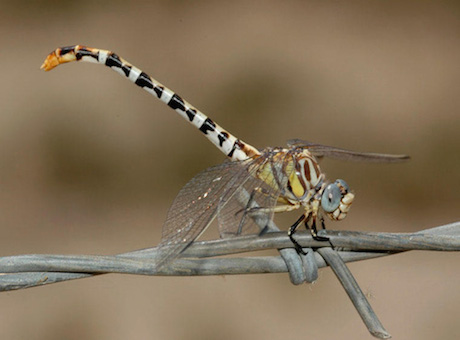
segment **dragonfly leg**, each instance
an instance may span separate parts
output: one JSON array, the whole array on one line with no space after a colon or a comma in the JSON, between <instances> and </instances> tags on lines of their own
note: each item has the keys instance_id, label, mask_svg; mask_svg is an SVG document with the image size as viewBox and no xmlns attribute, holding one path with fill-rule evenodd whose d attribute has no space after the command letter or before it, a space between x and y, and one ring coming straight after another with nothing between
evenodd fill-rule
<instances>
[{"instance_id":1,"label":"dragonfly leg","mask_svg":"<svg viewBox=\"0 0 460 340\"><path fill-rule=\"evenodd\" d=\"M301 207L300 203L295 203L297 204L290 204L278 205L273 208L273 212L277 213L282 212L287 212L299 209Z\"/></svg>"},{"instance_id":2,"label":"dragonfly leg","mask_svg":"<svg viewBox=\"0 0 460 340\"><path fill-rule=\"evenodd\" d=\"M312 224L311 228L308 224L308 218L305 222L305 226L307 230L310 230L312 237L317 241L326 241L330 244L333 249L335 248L331 241L329 237L317 235L316 218L312 218ZM321 226L323 230L326 230L324 219L321 215L319 218L321 222ZM310 215L309 218L311 217Z\"/></svg>"},{"instance_id":3,"label":"dragonfly leg","mask_svg":"<svg viewBox=\"0 0 460 340\"><path fill-rule=\"evenodd\" d=\"M304 213L303 215L301 215L299 219L290 227L288 231L288 235L291 241L294 245L295 249L298 253L302 255L306 255L301 246L294 237L294 235L299 224L305 220L306 216Z\"/></svg>"},{"instance_id":4,"label":"dragonfly leg","mask_svg":"<svg viewBox=\"0 0 460 340\"><path fill-rule=\"evenodd\" d=\"M292 203L284 200L278 202L278 204L273 207L261 207L257 205L257 200L256 202L255 197L256 193L272 197L272 199L274 196L262 188L258 187L252 191L248 201L245 208L238 211L237 214L242 212L249 213L256 212L269 213L273 212L276 213L283 212L287 212L299 209L301 205L300 202ZM256 206L252 206L254 202Z\"/></svg>"},{"instance_id":5,"label":"dragonfly leg","mask_svg":"<svg viewBox=\"0 0 460 340\"><path fill-rule=\"evenodd\" d=\"M263 216L267 214L282 212L287 212L299 209L301 206L300 202L292 203L283 200L278 202L278 205L267 207L259 206L255 196L258 194L268 196L277 199L270 192L260 187L255 187L252 191L244 207L236 212L235 211L235 215L238 215L242 213L242 217L238 220L240 221L235 235L241 235L245 224L248 217L253 218L257 218L257 214ZM293 228L293 235L295 232L295 230L305 217L305 213L291 228ZM270 229L266 226L262 228L261 227L259 235L263 235ZM293 242L297 248L301 249L300 245L291 237L290 237Z\"/></svg>"},{"instance_id":6,"label":"dragonfly leg","mask_svg":"<svg viewBox=\"0 0 460 340\"><path fill-rule=\"evenodd\" d=\"M321 218L321 225L323 230L325 230L326 229L324 219L321 215L320 220Z\"/></svg>"},{"instance_id":7,"label":"dragonfly leg","mask_svg":"<svg viewBox=\"0 0 460 340\"><path fill-rule=\"evenodd\" d=\"M328 237L320 236L317 233L316 218L311 218L312 220L311 228L308 224L308 220L304 221L306 222L304 223L307 230L310 230L312 236L314 240L319 241L328 241L329 243L329 239ZM321 219L322 228L325 229L324 221L321 217L320 219Z\"/></svg>"},{"instance_id":8,"label":"dragonfly leg","mask_svg":"<svg viewBox=\"0 0 460 340\"><path fill-rule=\"evenodd\" d=\"M295 203L297 204L288 204L278 205L274 207L270 208L258 208L258 211L267 212L272 212L276 213L283 212L287 212L296 210L300 208L300 203ZM262 235L268 231L268 227L264 227L261 231L259 235ZM291 228L295 226L294 230L295 229L301 221L300 222L296 222ZM303 214L301 219L305 218ZM293 241L294 245L295 244L297 242ZM293 239L290 236L291 240ZM295 232L296 231L292 232L295 233Z\"/></svg>"},{"instance_id":9,"label":"dragonfly leg","mask_svg":"<svg viewBox=\"0 0 460 340\"><path fill-rule=\"evenodd\" d=\"M275 213L283 212L287 212L299 209L300 208L300 204L295 204L297 205L280 205L273 207L268 208L266 207L249 207L241 210L237 212L237 214L243 211L246 214L268 213L274 212Z\"/></svg>"},{"instance_id":10,"label":"dragonfly leg","mask_svg":"<svg viewBox=\"0 0 460 340\"><path fill-rule=\"evenodd\" d=\"M237 215L242 214L237 231L236 231L235 235L242 235L243 226L245 225L248 216L251 218L257 218L257 215L260 214L268 213L272 210L268 210L268 208L260 207L257 202L255 198L256 194L263 192L261 188L256 188L252 190L252 191L247 202L243 208L239 210L234 214ZM260 229L262 234L266 226Z\"/></svg>"},{"instance_id":11,"label":"dragonfly leg","mask_svg":"<svg viewBox=\"0 0 460 340\"><path fill-rule=\"evenodd\" d=\"M245 213L249 213L250 214L254 212L255 213L259 212L266 213L272 212L276 213L283 212L287 212L296 210L300 208L300 203L295 203L297 204L289 204L277 205L273 207L268 208L266 207L248 207L245 209Z\"/></svg>"},{"instance_id":12,"label":"dragonfly leg","mask_svg":"<svg viewBox=\"0 0 460 340\"><path fill-rule=\"evenodd\" d=\"M258 206L254 207L251 207L252 203L258 203L254 199L252 194L246 206L246 207L236 212L235 215L243 212L243 216L240 221L239 227L236 235L240 235L242 231L242 228L246 220L246 216L252 217L258 214L267 214L272 213L287 212L299 209L300 205L299 203L293 204L287 204L279 205L272 207L262 207ZM261 234L267 231L262 228Z\"/></svg>"}]
</instances>

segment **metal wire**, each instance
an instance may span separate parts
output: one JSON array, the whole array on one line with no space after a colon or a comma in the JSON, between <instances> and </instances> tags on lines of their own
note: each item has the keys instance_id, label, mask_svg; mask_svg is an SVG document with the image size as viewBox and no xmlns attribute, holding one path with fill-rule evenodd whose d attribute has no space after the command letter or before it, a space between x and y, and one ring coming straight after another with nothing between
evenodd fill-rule
<instances>
[{"instance_id":1,"label":"metal wire","mask_svg":"<svg viewBox=\"0 0 460 340\"><path fill-rule=\"evenodd\" d=\"M209 258L211 257L270 249L292 249L292 243L284 232L275 232L259 236L246 236L229 239L195 242L176 260L163 268L158 269L153 266L157 248L150 248L112 256L90 255L20 255L0 258L0 291L8 290L16 274L21 273L21 280L17 281L16 289L30 287L32 280L22 288L21 284L27 277L27 273L40 273L61 272L64 278L66 273L79 273L85 277L92 274L103 273L120 273L164 276L246 274L287 272L288 269L279 256L227 258ZM380 257L403 251L414 250L449 251L460 251L460 222L412 233L382 233L327 230L327 235L336 248L338 253L345 263ZM299 232L297 236L300 243L306 247L313 248L331 247L329 243L316 241L308 234ZM318 268L326 267L325 261L316 251L314 257ZM35 283L39 285L52 283L50 279ZM73 274L68 279L79 278ZM5 281L10 285L5 286Z\"/></svg>"},{"instance_id":2,"label":"metal wire","mask_svg":"<svg viewBox=\"0 0 460 340\"><path fill-rule=\"evenodd\" d=\"M65 281L90 277L101 274L116 273L143 275L172 276L224 275L290 272L290 278L296 278L292 283L309 282L315 277L317 268L331 266L344 287L372 335L382 339L390 337L383 327L348 269L344 263L375 258L412 250L449 251L460 251L460 222L411 233L386 233L321 230L320 235L328 237L335 248L333 251L329 242L317 242L307 233L296 233L298 242L304 246L307 255L298 255L285 232L271 232L261 236L245 236L229 239L195 242L175 260L159 268L154 263L159 250L155 247L111 256L93 255L21 255L0 258L0 291L16 290ZM216 256L253 252L268 249L279 249L283 256L253 256L216 258Z\"/></svg>"}]
</instances>

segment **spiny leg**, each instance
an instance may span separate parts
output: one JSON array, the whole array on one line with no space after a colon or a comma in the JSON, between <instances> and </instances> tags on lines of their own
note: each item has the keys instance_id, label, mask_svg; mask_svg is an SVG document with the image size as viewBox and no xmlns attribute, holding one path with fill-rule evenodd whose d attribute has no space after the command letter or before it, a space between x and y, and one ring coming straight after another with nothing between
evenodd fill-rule
<instances>
[{"instance_id":1,"label":"spiny leg","mask_svg":"<svg viewBox=\"0 0 460 340\"><path fill-rule=\"evenodd\" d=\"M324 223L324 219L321 215L320 220L321 218L321 225L323 230L326 230L325 221Z\"/></svg>"},{"instance_id":2,"label":"spiny leg","mask_svg":"<svg viewBox=\"0 0 460 340\"><path fill-rule=\"evenodd\" d=\"M307 210L307 217L304 224L307 230L309 230L314 240L319 241L329 241L328 237L319 236L317 233L317 229L316 222L317 218L319 218L321 222L322 229L326 229L325 226L323 217L319 213L319 201L320 200L316 199L311 203L311 207Z\"/></svg>"},{"instance_id":3,"label":"spiny leg","mask_svg":"<svg viewBox=\"0 0 460 340\"><path fill-rule=\"evenodd\" d=\"M312 236L314 240L319 241L323 241L323 242L327 241L331 246L333 249L335 248L331 241L329 237L325 236L320 236L317 234L316 219L317 218L312 218L310 214L309 219L305 220L305 225L306 229L310 231ZM321 225L323 230L326 230L324 220L322 216L320 216ZM312 221L312 225L311 228L308 224L308 222L311 217Z\"/></svg>"},{"instance_id":4,"label":"spiny leg","mask_svg":"<svg viewBox=\"0 0 460 340\"><path fill-rule=\"evenodd\" d=\"M282 206L277 206L269 208L270 207L252 207L244 208L238 211L237 213L244 212L245 213L252 214L250 213L272 212L276 213L283 212L287 212L299 209L300 205L280 205Z\"/></svg>"},{"instance_id":5,"label":"spiny leg","mask_svg":"<svg viewBox=\"0 0 460 340\"><path fill-rule=\"evenodd\" d=\"M312 236L314 240L319 241L329 241L329 239L328 237L320 236L317 234L316 217L311 217L311 215L310 214L309 219L305 220L305 222L304 224L307 230L310 230ZM324 220L321 218L322 229L326 229L325 227ZM311 227L310 227L308 223L310 219L312 220Z\"/></svg>"},{"instance_id":6,"label":"spiny leg","mask_svg":"<svg viewBox=\"0 0 460 340\"><path fill-rule=\"evenodd\" d=\"M265 208L261 207L252 209L257 210L260 212L265 212L263 211L276 213L283 212L287 212L299 209L300 208L300 204L286 205L278 205L274 207L270 208ZM259 236L265 234L268 230L268 226L264 227L259 234Z\"/></svg>"},{"instance_id":7,"label":"spiny leg","mask_svg":"<svg viewBox=\"0 0 460 340\"><path fill-rule=\"evenodd\" d=\"M255 194L261 194L274 197L270 192L260 187L256 187L258 188L253 189L251 193L245 208L239 210L234 214L237 215L243 212L243 216L240 220L237 235L241 234L247 216L254 218L258 215L292 211L300 208L300 204L282 204L270 207L259 206L255 198ZM268 231L268 226L263 227L258 235L262 235Z\"/></svg>"},{"instance_id":8,"label":"spiny leg","mask_svg":"<svg viewBox=\"0 0 460 340\"><path fill-rule=\"evenodd\" d=\"M288 231L288 235L295 248L298 253L302 255L306 255L301 246L296 240L294 237L294 235L299 224L305 220L306 216L304 213L303 215L301 215L299 219L290 227Z\"/></svg>"}]
</instances>

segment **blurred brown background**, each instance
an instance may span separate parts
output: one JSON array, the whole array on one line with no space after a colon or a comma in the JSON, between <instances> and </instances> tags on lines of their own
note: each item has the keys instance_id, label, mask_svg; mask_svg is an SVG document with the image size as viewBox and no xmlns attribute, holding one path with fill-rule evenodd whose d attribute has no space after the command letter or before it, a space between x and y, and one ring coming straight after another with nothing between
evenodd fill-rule
<instances>
[{"instance_id":1,"label":"blurred brown background","mask_svg":"<svg viewBox=\"0 0 460 340\"><path fill-rule=\"evenodd\" d=\"M412 162L398 165L370 165L323 161L322 168L330 178L345 178L358 196L346 221L327 225L332 229L414 231L459 220L460 4L455 1L337 1L191 2L96 2L84 1L0 1L0 64L2 68L0 86L0 182L1 256L34 253L67 254L112 254L152 246L159 242L162 223L175 194L196 172L225 159L206 139L175 113L121 77L100 66L73 63L46 74L38 69L46 55L56 47L77 44L112 49L173 89L235 135L258 147L284 145L287 139L297 138L364 151L411 154ZM371 339L369 334L330 269L324 269L316 285L291 286L287 275L267 275L197 278L166 278L113 275L0 294L0 339ZM396 339L459 339L460 274L459 254L414 252L377 260L349 265L385 326Z\"/></svg>"}]
</instances>

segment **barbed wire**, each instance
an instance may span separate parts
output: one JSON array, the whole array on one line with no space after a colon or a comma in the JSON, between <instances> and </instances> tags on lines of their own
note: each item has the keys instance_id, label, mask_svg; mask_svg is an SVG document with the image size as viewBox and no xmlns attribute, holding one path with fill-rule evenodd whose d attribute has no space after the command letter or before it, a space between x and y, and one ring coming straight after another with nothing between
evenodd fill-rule
<instances>
[{"instance_id":1,"label":"barbed wire","mask_svg":"<svg viewBox=\"0 0 460 340\"><path fill-rule=\"evenodd\" d=\"M460 222L449 224L412 233L392 233L320 230L319 235L328 237L331 242L315 241L309 233L303 232L296 233L296 239L304 248L306 255L299 255L295 250L286 232L276 232L277 227L273 224L269 226L270 232L260 236L244 236L227 239L195 242L174 260L159 268L155 264L159 251L156 247L115 255L45 255L37 254L0 257L0 292L27 288L110 273L117 273L141 275L175 276L222 275L273 273L288 272L292 283L299 284L316 280L318 268L330 266L340 281L372 335L382 339L390 337L378 319L345 263L376 258L411 250L446 251L460 251ZM252 256L219 258L219 256L254 252L269 249L278 249L281 256Z\"/></svg>"}]
</instances>

